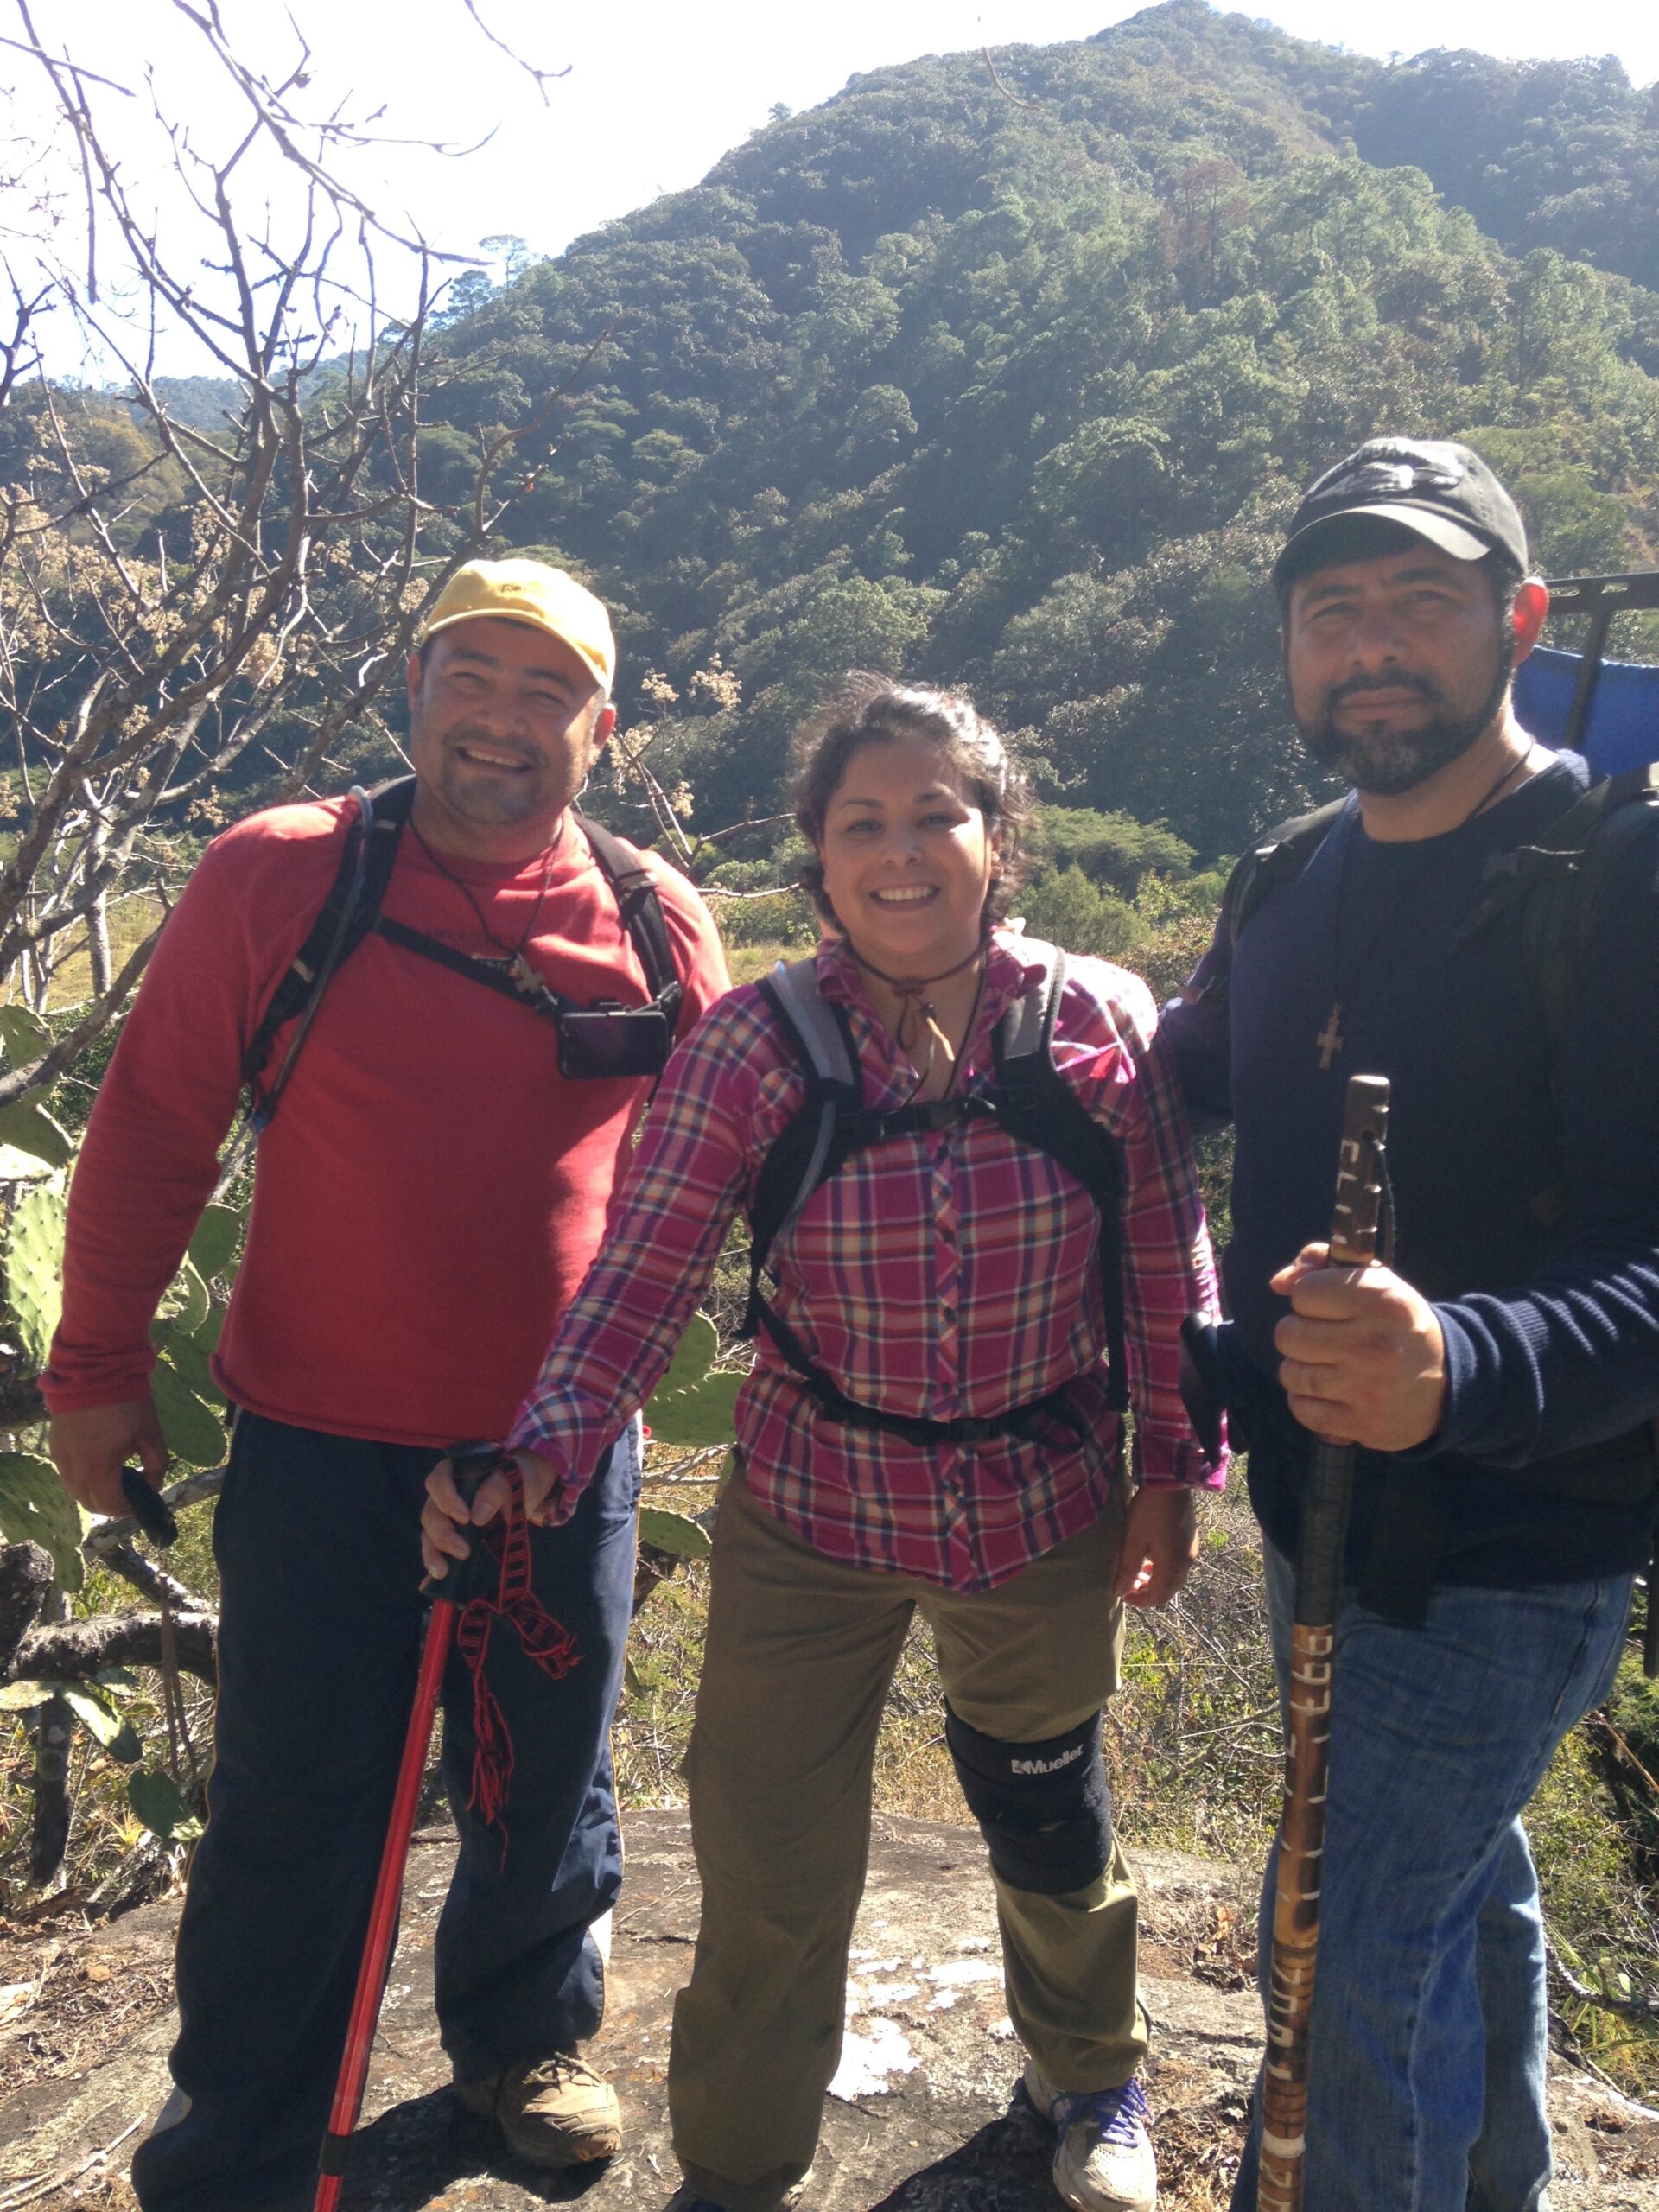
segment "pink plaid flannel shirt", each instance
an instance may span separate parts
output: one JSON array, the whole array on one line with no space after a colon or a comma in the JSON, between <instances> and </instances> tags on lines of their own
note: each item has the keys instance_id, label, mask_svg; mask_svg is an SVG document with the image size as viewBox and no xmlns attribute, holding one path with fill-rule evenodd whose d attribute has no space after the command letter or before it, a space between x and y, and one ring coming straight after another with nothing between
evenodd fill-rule
<instances>
[{"instance_id":1,"label":"pink plaid flannel shirt","mask_svg":"<svg viewBox=\"0 0 1659 2212\"><path fill-rule=\"evenodd\" d=\"M979 1116L938 1132L891 1140L856 1154L817 1192L772 1257L775 1309L852 1399L912 1417L991 1416L1075 1381L1071 1402L1086 1432L1075 1447L1016 1439L923 1446L827 1419L764 1336L737 1402L736 1432L751 1491L775 1517L828 1557L970 1592L1003 1582L1099 1517L1121 1457L1120 1420L1107 1409L1095 1203L1056 1162ZM552 1518L568 1517L606 1446L654 1387L706 1287L734 1214L747 1205L766 1153L801 1106L805 1087L791 1047L760 989L749 985L715 1005L672 1058L611 1212L605 1243L563 1321L509 1440L556 1467ZM1188 1312L1216 1313L1214 1273L1177 1084L1155 1033L1156 1011L1144 982L1103 961L1069 959L1054 1043L1055 1062L1092 1115L1119 1139L1125 1169L1122 1221L1130 1389L1137 1471L1143 1483L1221 1487L1224 1467L1205 1463L1179 1398L1179 1324ZM820 988L848 1007L868 1106L898 1107L914 1086L914 1070L869 1007L845 945L827 939L817 953ZM959 1084L966 1091L993 1088L995 1026L1041 972L1021 958L1018 935L997 931Z\"/></svg>"}]
</instances>

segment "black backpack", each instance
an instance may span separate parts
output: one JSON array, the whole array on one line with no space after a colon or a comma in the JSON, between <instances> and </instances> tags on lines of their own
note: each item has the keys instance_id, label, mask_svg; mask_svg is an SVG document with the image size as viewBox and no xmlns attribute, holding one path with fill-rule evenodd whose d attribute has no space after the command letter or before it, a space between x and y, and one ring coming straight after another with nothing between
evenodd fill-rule
<instances>
[{"instance_id":1,"label":"black backpack","mask_svg":"<svg viewBox=\"0 0 1659 2212\"><path fill-rule=\"evenodd\" d=\"M1489 856L1480 893L1458 934L1467 938L1520 902L1526 970L1538 997L1553 1090L1560 1097L1562 1045L1573 986L1607 890L1631 847L1659 815L1659 763L1623 772L1590 786L1548 829L1548 845L1522 846ZM1391 1465L1360 1592L1367 1606L1409 1624L1422 1619L1437 1565L1445 1514L1443 1483L1431 1468L1397 1459ZM1231 958L1244 927L1274 891L1298 878L1343 811L1345 799L1283 823L1240 858L1224 892L1215 946L1224 954L1193 998L1224 1000L1230 988ZM1641 1507L1659 1492L1659 1422L1591 1447L1563 1452L1508 1474L1516 1484L1587 1503Z\"/></svg>"},{"instance_id":2,"label":"black backpack","mask_svg":"<svg viewBox=\"0 0 1659 2212\"><path fill-rule=\"evenodd\" d=\"M328 984L341 964L371 931L521 1004L559 1026L561 1069L569 1076L659 1076L671 1051L683 990L674 968L665 920L653 880L634 849L582 815L575 817L616 902L644 970L650 1000L644 1007L580 1007L559 998L523 962L476 957L381 915L380 909L414 799L416 781L411 775L351 794L357 807L332 890L249 1041L242 1070L253 1103L248 1120L256 1134L269 1126ZM568 1038L575 1028L590 1040L602 1022L621 1043L605 1068L569 1064ZM262 1094L259 1082L275 1037L296 1015L300 1021L273 1082Z\"/></svg>"},{"instance_id":3,"label":"black backpack","mask_svg":"<svg viewBox=\"0 0 1659 2212\"><path fill-rule=\"evenodd\" d=\"M1055 947L1022 938L1021 953L1042 962L1044 976L1004 1016L994 1036L996 1080L994 1090L881 1110L865 1107L857 1049L844 1007L821 996L814 957L779 965L760 987L805 1077L806 1096L794 1119L775 1141L760 1170L750 1213L749 1297L741 1336L764 1332L826 1415L842 1425L895 1433L917 1445L975 1442L1008 1434L1040 1441L1055 1427L1077 1441L1083 1429L1066 1405L1070 1385L997 1415L938 1421L892 1414L852 1400L818 1363L762 1294L761 1278L774 1245L794 1224L809 1199L855 1153L889 1139L950 1127L979 1116L995 1119L1008 1134L1052 1155L1090 1194L1099 1212L1098 1254L1109 1361L1108 1403L1116 1412L1128 1407L1121 1218L1122 1171L1116 1141L1089 1114L1054 1065L1052 1041L1065 980L1065 955Z\"/></svg>"},{"instance_id":4,"label":"black backpack","mask_svg":"<svg viewBox=\"0 0 1659 2212\"><path fill-rule=\"evenodd\" d=\"M1559 1090L1560 1054L1573 984L1604 898L1628 850L1659 814L1659 763L1623 772L1591 786L1549 828L1549 845L1521 847L1488 857L1482 891L1459 934L1471 936L1513 905L1523 901L1523 949L1529 975L1538 993L1554 1085ZM1224 887L1216 944L1224 953L1194 997L1224 999L1230 988L1231 958L1243 928L1274 890L1297 879L1348 804L1340 799L1280 825L1240 858Z\"/></svg>"}]
</instances>

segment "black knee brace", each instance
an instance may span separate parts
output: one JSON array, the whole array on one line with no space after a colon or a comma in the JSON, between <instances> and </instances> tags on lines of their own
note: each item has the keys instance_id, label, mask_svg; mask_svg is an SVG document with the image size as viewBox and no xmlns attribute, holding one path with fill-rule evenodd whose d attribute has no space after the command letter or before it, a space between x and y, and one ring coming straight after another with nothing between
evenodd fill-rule
<instances>
[{"instance_id":1,"label":"black knee brace","mask_svg":"<svg viewBox=\"0 0 1659 2212\"><path fill-rule=\"evenodd\" d=\"M1043 1895L1057 1895L1084 1888L1096 1879L1109 1861L1112 1847L1109 1795L1100 1751L1101 1714L1062 1736L1038 1742L1010 1743L980 1733L963 1721L946 1703L946 1738L967 1802L982 1829L995 1872L1013 1887Z\"/></svg>"}]
</instances>

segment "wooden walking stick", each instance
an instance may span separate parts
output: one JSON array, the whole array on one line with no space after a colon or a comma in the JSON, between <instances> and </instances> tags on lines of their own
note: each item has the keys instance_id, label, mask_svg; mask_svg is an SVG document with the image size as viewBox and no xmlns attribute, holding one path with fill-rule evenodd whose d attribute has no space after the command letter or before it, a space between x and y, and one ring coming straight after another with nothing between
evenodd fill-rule
<instances>
[{"instance_id":1,"label":"wooden walking stick","mask_svg":"<svg viewBox=\"0 0 1659 2212\"><path fill-rule=\"evenodd\" d=\"M1293 1624L1285 1795L1276 1881L1262 2092L1262 2124L1256 2201L1259 2212L1300 2212L1303 2199L1310 2021L1316 1962L1325 1821L1335 1634L1353 1477L1354 1447L1316 1440L1300 1524ZM1348 1081L1330 1255L1332 1266L1363 1268L1376 1257L1389 1087L1386 1078L1357 1075Z\"/></svg>"}]
</instances>

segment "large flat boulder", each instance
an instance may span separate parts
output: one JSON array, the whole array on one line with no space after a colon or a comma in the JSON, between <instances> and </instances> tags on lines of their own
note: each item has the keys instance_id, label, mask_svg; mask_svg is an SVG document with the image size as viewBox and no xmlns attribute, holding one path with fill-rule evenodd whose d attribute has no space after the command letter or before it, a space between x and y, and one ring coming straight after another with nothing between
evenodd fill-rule
<instances>
[{"instance_id":1,"label":"large flat boulder","mask_svg":"<svg viewBox=\"0 0 1659 2212\"><path fill-rule=\"evenodd\" d=\"M826 2212L1055 2212L1047 2135L1018 2089L1020 2061L1002 2002L991 1891L974 1831L878 1815L866 1895L855 1936L846 2054L829 2103L811 2204ZM699 1898L685 1815L670 1810L629 1816L626 1883L613 1934L607 2020L594 2054L616 2081L628 2127L625 2152L605 2169L549 2180L512 2164L452 2096L431 2016L431 1940L454 1847L446 1834L423 1834L412 1851L402 1938L387 1994L363 2129L344 2200L347 2212L505 2212L584 2196L595 2212L658 2212L677 2178L667 2131L665 2077L671 1997L688 1973ZM124 2166L140 2127L166 2093L165 2056L173 2034L166 1980L177 1905L148 1906L105 1929L14 1942L1 1956L0 1983L39 1993L0 2026L0 2212L79 2203L131 2212ZM1169 1854L1135 1855L1144 1903L1146 1996L1156 2025L1149 2087L1168 2207L1224 2207L1261 2031L1255 1998L1239 1967L1253 1909L1249 1883L1232 1868ZM1595 2084L1563 2074L1554 2089L1561 2177L1554 2212L1659 2212L1659 2126Z\"/></svg>"}]
</instances>

